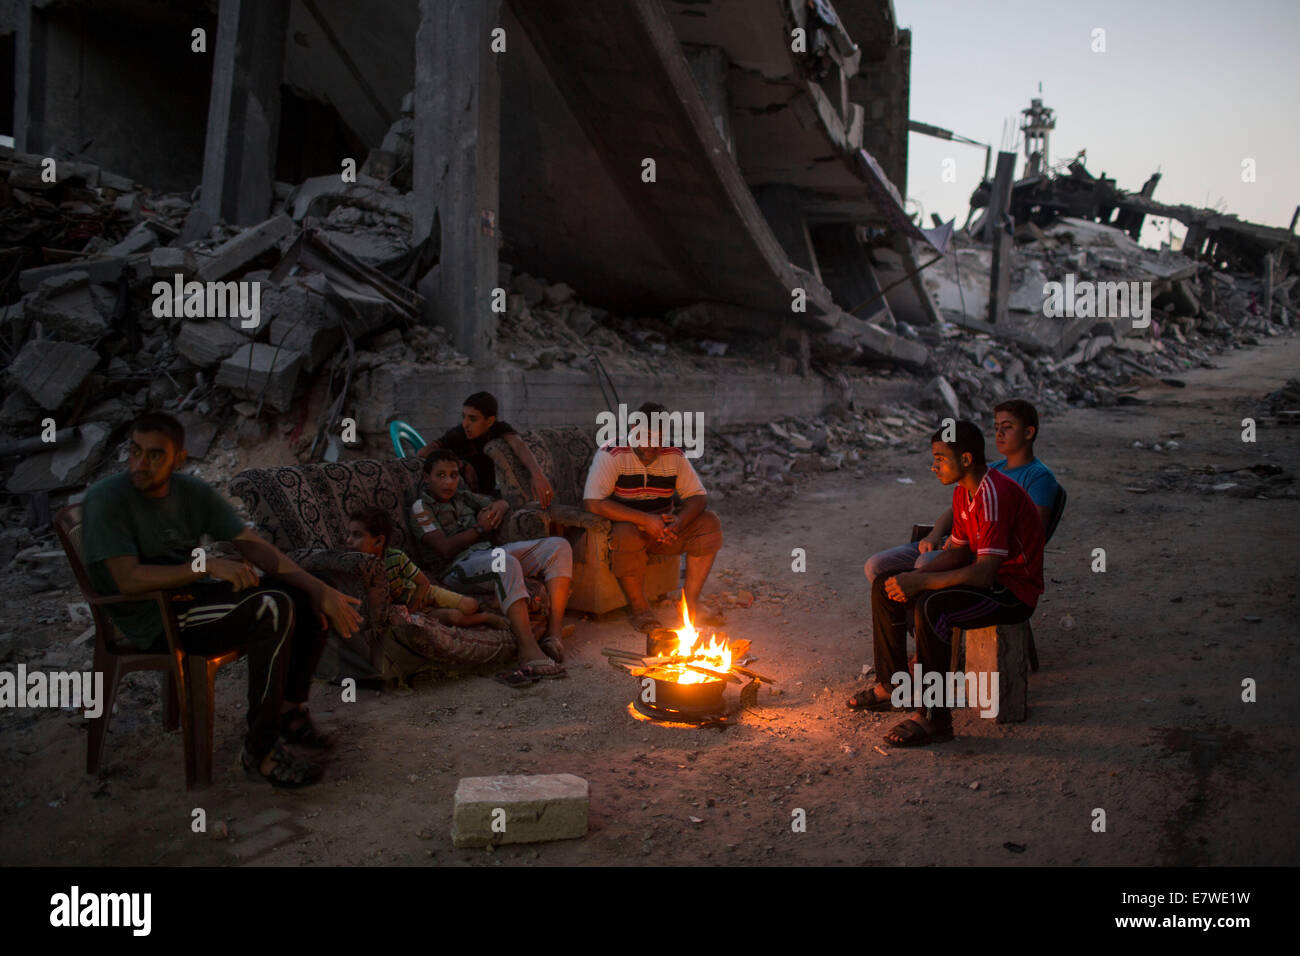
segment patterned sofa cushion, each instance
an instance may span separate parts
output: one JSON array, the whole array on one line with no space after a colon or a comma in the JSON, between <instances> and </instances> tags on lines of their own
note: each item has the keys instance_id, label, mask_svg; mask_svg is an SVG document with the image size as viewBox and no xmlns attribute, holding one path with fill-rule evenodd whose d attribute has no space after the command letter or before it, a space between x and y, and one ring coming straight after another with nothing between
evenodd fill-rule
<instances>
[{"instance_id":1,"label":"patterned sofa cushion","mask_svg":"<svg viewBox=\"0 0 1300 956\"><path fill-rule=\"evenodd\" d=\"M413 543L405 517L421 483L421 460L413 459L371 460L252 469L240 473L230 483L230 492L243 500L257 528L283 551L346 549L347 515L358 508L378 506L393 516L394 530L392 545L409 552Z\"/></svg>"},{"instance_id":2,"label":"patterned sofa cushion","mask_svg":"<svg viewBox=\"0 0 1300 956\"><path fill-rule=\"evenodd\" d=\"M594 429L570 426L538 429L520 434L521 438L537 460L542 471L552 483L557 503L580 506L590 464L596 451ZM534 500L528 473L502 440L488 443L486 450L496 464L499 486L508 504L514 509Z\"/></svg>"}]
</instances>

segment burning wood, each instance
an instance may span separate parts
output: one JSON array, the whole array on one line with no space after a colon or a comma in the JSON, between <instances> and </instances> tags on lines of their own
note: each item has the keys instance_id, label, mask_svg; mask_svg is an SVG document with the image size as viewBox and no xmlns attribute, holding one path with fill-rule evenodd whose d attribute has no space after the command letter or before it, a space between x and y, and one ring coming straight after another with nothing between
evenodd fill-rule
<instances>
[{"instance_id":1,"label":"burning wood","mask_svg":"<svg viewBox=\"0 0 1300 956\"><path fill-rule=\"evenodd\" d=\"M659 630L648 637L646 655L614 647L601 650L614 666L623 668L652 688L631 705L642 714L661 720L684 720L697 723L722 717L727 711L722 697L724 685L729 682L742 685L742 703L748 691L751 707L759 683L776 683L772 679L739 665L736 661L749 659L750 641L729 641L723 633L702 634L691 621L688 609L683 601L682 612L683 624L680 628Z\"/></svg>"}]
</instances>

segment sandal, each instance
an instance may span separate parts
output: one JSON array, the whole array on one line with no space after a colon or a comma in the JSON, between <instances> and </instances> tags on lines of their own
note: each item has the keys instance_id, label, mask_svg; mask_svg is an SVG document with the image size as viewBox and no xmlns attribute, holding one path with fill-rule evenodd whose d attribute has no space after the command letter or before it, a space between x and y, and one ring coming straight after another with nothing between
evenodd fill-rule
<instances>
[{"instance_id":1,"label":"sandal","mask_svg":"<svg viewBox=\"0 0 1300 956\"><path fill-rule=\"evenodd\" d=\"M271 752L274 762L271 772L263 773L260 769L261 759L252 757L245 747L241 752L241 763L247 777L251 780L269 782L273 787L294 788L307 786L318 781L324 773L320 767L308 761L293 757L278 743Z\"/></svg>"},{"instance_id":2,"label":"sandal","mask_svg":"<svg viewBox=\"0 0 1300 956\"><path fill-rule=\"evenodd\" d=\"M662 629L664 626L652 609L648 609L639 613L630 616L630 623L634 630L645 633L649 633L655 630Z\"/></svg>"},{"instance_id":3,"label":"sandal","mask_svg":"<svg viewBox=\"0 0 1300 956\"><path fill-rule=\"evenodd\" d=\"M558 663L562 663L564 659L564 650L563 645L558 637L553 636L542 639L539 643L539 648L552 660Z\"/></svg>"},{"instance_id":4,"label":"sandal","mask_svg":"<svg viewBox=\"0 0 1300 956\"><path fill-rule=\"evenodd\" d=\"M933 731L928 730L914 718L909 718L893 727L884 739L888 745L903 747L921 746L953 740L952 723L937 726Z\"/></svg>"},{"instance_id":5,"label":"sandal","mask_svg":"<svg viewBox=\"0 0 1300 956\"><path fill-rule=\"evenodd\" d=\"M494 680L514 689L522 689L537 683L540 678L532 675L524 668L501 671L494 675Z\"/></svg>"},{"instance_id":6,"label":"sandal","mask_svg":"<svg viewBox=\"0 0 1300 956\"><path fill-rule=\"evenodd\" d=\"M563 664L547 659L526 663L521 669L523 673L536 679L549 678L560 678L568 676Z\"/></svg>"},{"instance_id":7,"label":"sandal","mask_svg":"<svg viewBox=\"0 0 1300 956\"><path fill-rule=\"evenodd\" d=\"M875 692L876 684L871 684L856 693L846 701L847 707L852 710L861 710L871 712L880 712L904 709L893 706L891 697L880 698Z\"/></svg>"},{"instance_id":8,"label":"sandal","mask_svg":"<svg viewBox=\"0 0 1300 956\"><path fill-rule=\"evenodd\" d=\"M332 748L335 742L332 736L319 730L314 724L308 711L299 708L282 713L280 722L281 736L284 742L293 745L318 750L327 750Z\"/></svg>"}]
</instances>

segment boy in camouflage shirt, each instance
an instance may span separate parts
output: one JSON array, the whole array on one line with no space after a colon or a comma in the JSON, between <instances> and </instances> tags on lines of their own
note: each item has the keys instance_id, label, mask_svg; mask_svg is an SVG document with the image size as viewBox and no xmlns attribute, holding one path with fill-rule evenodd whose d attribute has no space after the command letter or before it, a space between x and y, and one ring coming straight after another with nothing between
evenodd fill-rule
<instances>
[{"instance_id":1,"label":"boy in camouflage shirt","mask_svg":"<svg viewBox=\"0 0 1300 956\"><path fill-rule=\"evenodd\" d=\"M426 486L412 505L411 516L414 533L424 548L432 574L454 589L480 592L495 591L519 646L519 669L498 675L498 679L512 686L524 686L540 678L564 676L562 634L562 621L571 586L572 554L568 541L558 536L495 545L490 537L499 528L509 508L503 500L495 501L460 488L459 458L447 449L437 449L424 460ZM550 617L546 634L540 642L535 641L528 621L525 576L543 576L550 597Z\"/></svg>"}]
</instances>

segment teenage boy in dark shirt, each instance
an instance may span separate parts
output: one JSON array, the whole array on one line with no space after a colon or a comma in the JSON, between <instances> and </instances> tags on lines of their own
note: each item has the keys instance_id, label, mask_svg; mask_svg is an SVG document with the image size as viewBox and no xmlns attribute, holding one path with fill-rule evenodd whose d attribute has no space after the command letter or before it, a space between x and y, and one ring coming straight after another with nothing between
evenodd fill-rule
<instances>
[{"instance_id":1,"label":"teenage boy in dark shirt","mask_svg":"<svg viewBox=\"0 0 1300 956\"><path fill-rule=\"evenodd\" d=\"M462 474L469 491L498 496L494 463L484 450L487 443L499 438L503 438L529 472L532 490L542 508L548 508L554 497L553 489L533 455L511 425L498 419L498 401L491 393L479 392L471 395L464 401L461 424L452 428L417 452L418 457L425 458L439 447L451 450L462 462Z\"/></svg>"},{"instance_id":2,"label":"teenage boy in dark shirt","mask_svg":"<svg viewBox=\"0 0 1300 956\"><path fill-rule=\"evenodd\" d=\"M948 670L952 628L974 628L1028 620L1043 589L1042 575L1043 525L1032 500L1020 485L985 464L983 435L973 422L958 420L952 444L942 441L943 430L932 435L932 470L944 485L953 485L953 530L944 548L921 569L874 579L871 598L876 683L854 695L868 702L863 709L890 710L893 674L906 672L906 615L913 615L921 677L932 671L942 674ZM952 739L951 712L945 707L930 707L928 715L922 708L890 730L884 741L894 746L913 746Z\"/></svg>"},{"instance_id":3,"label":"teenage boy in dark shirt","mask_svg":"<svg viewBox=\"0 0 1300 956\"><path fill-rule=\"evenodd\" d=\"M136 419L131 430L127 471L96 483L86 493L83 515L84 557L91 582L101 595L128 595L167 589L177 612L180 644L188 652L208 654L246 646L249 660L247 733L240 758L248 777L291 788L315 782L322 775L319 766L293 757L279 745L280 740L314 749L327 749L331 740L314 726L306 706L312 676L324 644L327 622L347 638L360 628L359 601L333 589L302 569L243 523L222 496L199 478L175 472L186 462L183 427L170 415L151 411ZM167 651L161 618L154 602L117 604L110 607L123 650ZM204 536L231 542L241 553L241 559L206 558L204 570L195 570L194 551ZM260 584L254 565L276 580L274 586Z\"/></svg>"}]
</instances>

